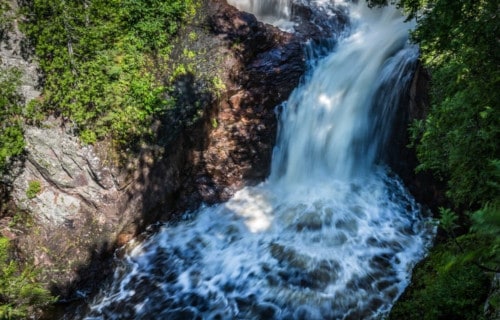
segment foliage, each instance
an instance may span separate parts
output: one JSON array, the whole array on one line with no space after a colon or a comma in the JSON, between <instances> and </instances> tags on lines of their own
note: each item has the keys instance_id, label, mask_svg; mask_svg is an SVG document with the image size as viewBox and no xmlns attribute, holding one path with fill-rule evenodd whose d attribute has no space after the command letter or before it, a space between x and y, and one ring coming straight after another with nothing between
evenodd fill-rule
<instances>
[{"instance_id":1,"label":"foliage","mask_svg":"<svg viewBox=\"0 0 500 320\"><path fill-rule=\"evenodd\" d=\"M500 196L496 200L486 204L480 209L462 218L450 209L440 208L440 226L448 235L448 241L438 245L431 250L430 254L423 263L415 268L412 285L394 307L391 313L391 319L407 318L412 319L484 319L484 313L483 305L488 294L491 281L491 273L499 272L500 260ZM469 220L470 231L456 237L455 231L459 226L459 218ZM494 182L500 173L497 162L494 176L484 183L492 183L500 195L500 190ZM500 308L495 302L498 298L498 293L490 299L492 308Z\"/></svg>"},{"instance_id":2,"label":"foliage","mask_svg":"<svg viewBox=\"0 0 500 320\"><path fill-rule=\"evenodd\" d=\"M414 125L414 131L420 131L421 135L416 135L418 156L420 161L419 170L432 170L449 183L448 195L458 205L471 205L491 201L495 194L490 185L484 183L491 174L491 162L500 158L498 144L500 140L500 96L497 89L500 81L499 66L499 54L497 36L499 26L498 13L498 2L493 0L470 1L462 0L402 0L397 2L409 15L418 17L418 25L413 34L413 39L420 45L423 61L432 73L432 106L429 115L424 123L418 122ZM371 0L372 4L386 3L386 1Z\"/></svg>"},{"instance_id":3,"label":"foliage","mask_svg":"<svg viewBox=\"0 0 500 320\"><path fill-rule=\"evenodd\" d=\"M31 266L22 266L9 258L10 248L10 244L8 238L0 237L0 319L25 319L34 312L34 309L42 307L54 301L54 299L47 290L43 288L41 284L36 281L37 270Z\"/></svg>"},{"instance_id":4,"label":"foliage","mask_svg":"<svg viewBox=\"0 0 500 320\"><path fill-rule=\"evenodd\" d=\"M134 0L124 0L122 4L124 16L124 21L127 26L131 26L136 38L141 40L141 45L146 47L151 50L160 50L169 46L169 38L179 30L180 25L186 15L194 14L194 8L192 5L192 1L178 0L162 1L164 0L146 0L141 2Z\"/></svg>"},{"instance_id":5,"label":"foliage","mask_svg":"<svg viewBox=\"0 0 500 320\"><path fill-rule=\"evenodd\" d=\"M23 12L27 18L23 28L35 47L35 51L45 76L43 98L30 108L34 114L49 112L62 115L71 120L84 143L92 143L109 136L116 146L124 148L137 147L142 139L150 137L152 122L176 104L169 96L169 88L164 86L161 77L168 69L166 60L171 49L171 41L181 27L194 12L196 1L172 0L168 1L152 0L143 1L127 0L64 0L27 0L23 5Z\"/></svg>"},{"instance_id":6,"label":"foliage","mask_svg":"<svg viewBox=\"0 0 500 320\"><path fill-rule=\"evenodd\" d=\"M441 217L439 221L439 226L446 231L446 232L451 233L458 227L457 223L458 217L456 213L451 210L447 208L441 208L439 209Z\"/></svg>"},{"instance_id":7,"label":"foliage","mask_svg":"<svg viewBox=\"0 0 500 320\"><path fill-rule=\"evenodd\" d=\"M486 206L470 215L472 223L471 231L454 238L454 231L457 226L458 215L448 209L441 209L440 226L449 233L451 238L446 242L438 245L432 249L429 256L419 265L415 269L411 286L394 307L390 315L390 319L484 319L484 302L488 294L491 281L491 271L496 271L500 263L500 203L486 205ZM492 303L493 309L498 307Z\"/></svg>"},{"instance_id":8,"label":"foliage","mask_svg":"<svg viewBox=\"0 0 500 320\"><path fill-rule=\"evenodd\" d=\"M41 185L40 181L36 180L34 180L29 182L28 187L26 191L26 195L28 199L32 199L36 197L41 190Z\"/></svg>"},{"instance_id":9,"label":"foliage","mask_svg":"<svg viewBox=\"0 0 500 320\"><path fill-rule=\"evenodd\" d=\"M423 63L432 71L432 106L417 148L420 163L419 170L434 170L448 181L448 195L458 205L483 204L492 200L497 195L493 186L485 183L493 174L492 162L500 158L498 144L500 140L500 95L498 91L500 76L499 70L500 54L497 43L497 35L499 23L496 17L498 12L498 2L493 0L471 1L427 0L426 8L433 8L422 17L414 34L415 40L421 45Z\"/></svg>"},{"instance_id":10,"label":"foliage","mask_svg":"<svg viewBox=\"0 0 500 320\"><path fill-rule=\"evenodd\" d=\"M439 245L433 249L429 257L416 268L413 276L413 280L410 288L392 309L389 319L427 320L444 319L451 319L478 320L483 319L483 308L482 304L488 295L490 278L475 265L458 263L455 254L461 255L455 244L451 242ZM466 239L460 240L463 244Z\"/></svg>"},{"instance_id":11,"label":"foliage","mask_svg":"<svg viewBox=\"0 0 500 320\"><path fill-rule=\"evenodd\" d=\"M0 174L5 173L13 157L20 155L23 151L25 146L23 132L21 125L22 100L21 95L17 92L20 82L20 74L19 70L13 68L11 69L0 70Z\"/></svg>"},{"instance_id":12,"label":"foliage","mask_svg":"<svg viewBox=\"0 0 500 320\"><path fill-rule=\"evenodd\" d=\"M497 200L495 203L486 205L482 208L472 214L472 219L473 223L471 229L471 233L483 239L487 245L482 247L478 246L470 250L470 254L473 259L482 265L486 266L491 269L500 272L499 265L500 267L500 201Z\"/></svg>"}]
</instances>

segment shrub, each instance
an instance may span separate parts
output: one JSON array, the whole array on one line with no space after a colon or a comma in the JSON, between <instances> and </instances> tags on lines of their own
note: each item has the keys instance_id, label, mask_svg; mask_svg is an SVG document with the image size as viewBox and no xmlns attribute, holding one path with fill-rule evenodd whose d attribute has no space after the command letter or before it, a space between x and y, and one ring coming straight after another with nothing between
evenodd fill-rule
<instances>
[{"instance_id":1,"label":"shrub","mask_svg":"<svg viewBox=\"0 0 500 320\"><path fill-rule=\"evenodd\" d=\"M9 69L0 69L0 174L5 173L11 163L13 158L21 154L24 150L25 143L21 124L22 98L17 90L20 84L20 77L21 73L18 69L13 68Z\"/></svg>"},{"instance_id":2,"label":"shrub","mask_svg":"<svg viewBox=\"0 0 500 320\"><path fill-rule=\"evenodd\" d=\"M457 251L454 242L440 245L433 249L430 255L414 271L412 284L392 309L389 319L427 320L448 319L478 320L483 319L483 304L489 292L490 277L478 267L471 263L463 264L458 257L452 254Z\"/></svg>"},{"instance_id":3,"label":"shrub","mask_svg":"<svg viewBox=\"0 0 500 320\"><path fill-rule=\"evenodd\" d=\"M37 309L55 301L55 298L37 281L36 277L38 270L32 266L26 265L21 265L10 258L11 245L8 239L4 237L0 237L0 319L26 319L36 313Z\"/></svg>"}]
</instances>

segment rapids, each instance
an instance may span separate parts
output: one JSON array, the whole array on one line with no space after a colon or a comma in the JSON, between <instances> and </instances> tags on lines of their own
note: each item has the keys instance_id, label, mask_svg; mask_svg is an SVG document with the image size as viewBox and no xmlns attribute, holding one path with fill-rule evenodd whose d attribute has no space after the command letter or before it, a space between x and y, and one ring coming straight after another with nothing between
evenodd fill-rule
<instances>
[{"instance_id":1,"label":"rapids","mask_svg":"<svg viewBox=\"0 0 500 320\"><path fill-rule=\"evenodd\" d=\"M402 95L411 82L419 49L406 43L410 26L396 9L390 7L371 10L361 1L357 4L340 3L350 7L351 32L338 42L331 54L317 61L311 61L311 70L289 99L278 108L279 128L270 177L258 186L244 188L226 203L186 213L182 222L168 224L129 251L119 263L113 281L93 302L85 319L372 319L385 315L409 282L412 268L425 254L433 236L433 230L417 204L399 179L382 163L393 119ZM231 0L243 10L253 11L260 17L289 20L291 9L288 1L245 1ZM332 5L332 1L315 1L316 5Z\"/></svg>"}]
</instances>

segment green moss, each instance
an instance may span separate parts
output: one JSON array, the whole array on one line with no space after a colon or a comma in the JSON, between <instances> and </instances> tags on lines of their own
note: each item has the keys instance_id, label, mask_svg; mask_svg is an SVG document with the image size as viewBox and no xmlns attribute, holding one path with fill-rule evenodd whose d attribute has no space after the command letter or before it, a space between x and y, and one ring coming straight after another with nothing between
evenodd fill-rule
<instances>
[{"instance_id":1,"label":"green moss","mask_svg":"<svg viewBox=\"0 0 500 320\"><path fill-rule=\"evenodd\" d=\"M97 140L97 136L95 132L90 130L83 130L80 134L80 136L82 143L87 144L94 144Z\"/></svg>"},{"instance_id":2,"label":"green moss","mask_svg":"<svg viewBox=\"0 0 500 320\"><path fill-rule=\"evenodd\" d=\"M225 91L226 87L224 83L220 77L216 76L215 75L212 79L212 85L217 96L220 96L223 91Z\"/></svg>"},{"instance_id":3,"label":"green moss","mask_svg":"<svg viewBox=\"0 0 500 320\"><path fill-rule=\"evenodd\" d=\"M194 41L196 41L198 38L198 34L197 36L196 32L191 32L188 34L189 40Z\"/></svg>"},{"instance_id":4,"label":"green moss","mask_svg":"<svg viewBox=\"0 0 500 320\"><path fill-rule=\"evenodd\" d=\"M213 129L217 129L218 127L218 122L216 118L212 118L211 120L211 124Z\"/></svg>"},{"instance_id":5,"label":"green moss","mask_svg":"<svg viewBox=\"0 0 500 320\"><path fill-rule=\"evenodd\" d=\"M183 54L186 58L191 59L197 58L196 57L196 53L193 51L186 49L183 50Z\"/></svg>"},{"instance_id":6,"label":"green moss","mask_svg":"<svg viewBox=\"0 0 500 320\"><path fill-rule=\"evenodd\" d=\"M40 181L36 180L31 180L33 181L29 181L28 187L26 191L26 196L29 198L27 199L32 199L34 198L40 193L41 189L41 185Z\"/></svg>"}]
</instances>

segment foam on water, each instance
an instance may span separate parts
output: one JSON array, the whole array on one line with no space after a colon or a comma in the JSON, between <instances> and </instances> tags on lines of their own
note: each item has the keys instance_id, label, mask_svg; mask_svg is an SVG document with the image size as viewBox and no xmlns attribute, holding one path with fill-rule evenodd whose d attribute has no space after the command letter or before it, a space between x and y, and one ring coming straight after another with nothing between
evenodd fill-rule
<instances>
[{"instance_id":1,"label":"foam on water","mask_svg":"<svg viewBox=\"0 0 500 320\"><path fill-rule=\"evenodd\" d=\"M371 319L386 314L408 283L413 265L422 258L434 232L422 216L419 206L408 193L399 179L380 163L401 93L409 84L418 53L415 48L406 45L409 27L395 9L372 10L352 5L353 33L340 42L334 53L318 62L305 81L281 108L279 137L273 157L272 174L265 183L239 191L228 203L202 209L187 215L184 221L166 226L129 252L116 271L113 283L97 297L85 319Z\"/></svg>"}]
</instances>

